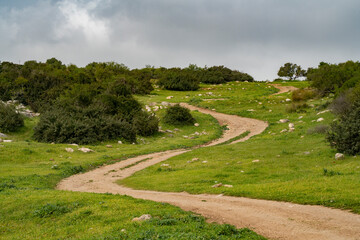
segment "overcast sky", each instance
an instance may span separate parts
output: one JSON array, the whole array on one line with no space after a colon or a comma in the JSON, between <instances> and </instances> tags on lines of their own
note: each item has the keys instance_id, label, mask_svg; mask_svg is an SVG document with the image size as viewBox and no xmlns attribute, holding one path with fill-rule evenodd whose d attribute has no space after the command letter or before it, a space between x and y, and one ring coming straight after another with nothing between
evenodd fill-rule
<instances>
[{"instance_id":1,"label":"overcast sky","mask_svg":"<svg viewBox=\"0 0 360 240\"><path fill-rule=\"evenodd\" d=\"M257 80L274 79L280 66L287 62L297 63L305 68L318 65L320 61L335 63L351 60L360 61L360 0L354 0L139 0L0 0L0 61L23 62L30 60L44 61L49 58L55 57L67 65L71 63L82 66L94 61L112 61L123 63L131 68L142 68L146 65L170 67L177 66L184 67L192 63L201 66L223 65L251 74Z\"/></svg>"}]
</instances>

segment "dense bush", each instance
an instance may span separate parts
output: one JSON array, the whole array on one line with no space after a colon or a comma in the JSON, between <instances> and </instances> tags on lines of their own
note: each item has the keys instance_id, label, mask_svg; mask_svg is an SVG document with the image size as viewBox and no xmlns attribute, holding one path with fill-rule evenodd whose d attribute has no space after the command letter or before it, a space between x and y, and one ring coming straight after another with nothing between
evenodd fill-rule
<instances>
[{"instance_id":1,"label":"dense bush","mask_svg":"<svg viewBox=\"0 0 360 240\"><path fill-rule=\"evenodd\" d=\"M123 139L132 142L136 141L136 134L143 135L150 135L156 132L158 128L158 122L156 118L141 110L141 105L132 97L130 88L121 79L110 83L105 90L102 85L96 84L87 84L75 85L59 98L55 104L49 107L49 109L41 115L40 120L34 131L34 138L39 141L47 142L88 144L115 139Z\"/></svg>"},{"instance_id":2,"label":"dense bush","mask_svg":"<svg viewBox=\"0 0 360 240\"><path fill-rule=\"evenodd\" d=\"M199 89L199 82L197 78L192 74L189 72L182 70L176 70L172 69L174 70L169 71L165 74L159 79L158 84L162 87L169 90L186 91L193 91Z\"/></svg>"},{"instance_id":3,"label":"dense bush","mask_svg":"<svg viewBox=\"0 0 360 240\"><path fill-rule=\"evenodd\" d=\"M360 101L358 100L354 102L349 110L339 116L339 120L331 124L330 129L327 134L327 139L330 143L331 146L341 152L348 154L355 155L360 153Z\"/></svg>"},{"instance_id":4,"label":"dense bush","mask_svg":"<svg viewBox=\"0 0 360 240\"><path fill-rule=\"evenodd\" d=\"M345 90L355 85L360 79L359 77L360 73L360 63L358 62L348 61L348 62L337 64L330 64L322 62L319 64L318 68L312 68L308 69L307 75L307 79L311 82L312 86L318 89L320 93L324 95L330 93L340 93Z\"/></svg>"},{"instance_id":5,"label":"dense bush","mask_svg":"<svg viewBox=\"0 0 360 240\"><path fill-rule=\"evenodd\" d=\"M301 101L305 101L314 98L316 96L316 92L312 89L304 88L300 88L302 89L298 89L292 92L292 101L297 102Z\"/></svg>"},{"instance_id":6,"label":"dense bush","mask_svg":"<svg viewBox=\"0 0 360 240\"><path fill-rule=\"evenodd\" d=\"M164 122L168 124L175 125L191 125L195 123L195 119L192 116L189 109L182 107L178 104L175 105L170 107L166 110L166 113L163 119Z\"/></svg>"},{"instance_id":7,"label":"dense bush","mask_svg":"<svg viewBox=\"0 0 360 240\"><path fill-rule=\"evenodd\" d=\"M24 126L24 121L22 116L20 115L22 114L17 113L14 107L12 106L7 105L1 102L0 103L0 131L3 132L10 132L15 131L20 127Z\"/></svg>"}]
</instances>

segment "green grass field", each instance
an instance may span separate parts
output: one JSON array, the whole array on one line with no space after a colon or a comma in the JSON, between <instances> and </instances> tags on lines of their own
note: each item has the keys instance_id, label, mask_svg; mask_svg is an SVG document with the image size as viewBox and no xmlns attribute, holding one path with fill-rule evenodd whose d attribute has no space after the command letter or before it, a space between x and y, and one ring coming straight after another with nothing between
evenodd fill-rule
<instances>
[{"instance_id":1,"label":"green grass field","mask_svg":"<svg viewBox=\"0 0 360 240\"><path fill-rule=\"evenodd\" d=\"M173 171L169 172L160 171L159 165L155 165L119 182L133 188L142 189L196 193L210 193L237 196L285 201L304 204L315 204L351 210L356 213L360 213L360 163L357 157L348 156L343 160L335 161L334 156L336 151L330 148L323 134L310 132L318 125L329 125L335 117L329 112L321 113L331 99L321 99L311 100L307 103L309 107L306 112L298 113L289 113L285 111L286 107L292 103L284 101L291 96L287 93L274 96L270 96L275 90L263 83L230 83L222 86L211 87L216 96L226 98L226 100L212 101L206 101L207 96L198 96L197 104L220 112L255 118L268 121L270 126L263 134L256 136L245 142L232 145L224 145L195 150L169 159L166 163L172 166ZM288 129L288 123L277 122L285 117L295 124L295 131L279 133L284 129ZM233 184L233 188L212 188L213 183ZM296 87L307 87L307 82L297 82ZM201 161L194 163L186 162L197 156ZM174 95L175 100L184 96ZM325 118L321 123L316 121L320 118ZM202 160L206 160L207 164L202 164ZM203 86L203 91L209 86Z\"/></svg>"},{"instance_id":2,"label":"green grass field","mask_svg":"<svg viewBox=\"0 0 360 240\"><path fill-rule=\"evenodd\" d=\"M61 179L81 171L87 171L103 164L108 164L137 155L179 148L187 148L207 142L219 137L222 133L222 129L212 117L198 112L192 112L200 127L189 126L177 127L160 123L163 130L171 130L172 132L159 133L151 137L138 138L137 144L118 144L117 141L100 143L96 145L85 146L95 151L91 153L84 153L77 150L78 147L65 144L53 144L39 143L32 140L32 130L38 119L26 119L24 128L13 134L9 134L9 138L14 142L0 144L0 239L265 239L248 229L237 230L232 226L206 223L204 218L170 205L148 201L138 200L124 196L104 194L79 193L53 190L55 186ZM151 213L153 219L143 222L132 222L132 218ZM199 136L193 135L195 131L207 133ZM64 148L74 148L74 153L67 152ZM164 109L157 112L160 117L164 114ZM182 136L193 136L191 140ZM112 144L112 148L105 147Z\"/></svg>"}]
</instances>

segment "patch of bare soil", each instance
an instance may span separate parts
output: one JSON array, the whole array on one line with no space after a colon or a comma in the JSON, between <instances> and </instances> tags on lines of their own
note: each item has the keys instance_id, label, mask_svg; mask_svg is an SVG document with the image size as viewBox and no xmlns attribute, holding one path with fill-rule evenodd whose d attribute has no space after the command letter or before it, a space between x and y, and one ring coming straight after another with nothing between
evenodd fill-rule
<instances>
[{"instance_id":1,"label":"patch of bare soil","mask_svg":"<svg viewBox=\"0 0 360 240\"><path fill-rule=\"evenodd\" d=\"M360 216L346 211L318 206L304 205L282 202L216 195L204 194L194 195L183 192L166 192L135 190L116 184L115 181L128 177L136 172L180 154L191 150L179 149L135 157L114 164L101 167L86 173L75 175L63 180L58 184L57 189L62 190L101 193L125 194L136 198L168 203L178 206L187 211L193 211L206 217L209 221L232 224L240 228L247 227L262 235L271 239L297 239L301 240L314 239L318 240L345 239L360 239ZM237 136L246 131L251 133L240 141L244 141L268 128L268 123L253 119L219 113L210 110L182 104L189 109L212 115L223 125L227 125L229 129L221 138L198 147L212 146L224 142ZM135 166L124 168L131 165Z\"/></svg>"},{"instance_id":2,"label":"patch of bare soil","mask_svg":"<svg viewBox=\"0 0 360 240\"><path fill-rule=\"evenodd\" d=\"M299 89L293 86L283 86L279 84L268 84L274 87L279 89L280 91L272 95L277 95L287 92L296 90Z\"/></svg>"}]
</instances>

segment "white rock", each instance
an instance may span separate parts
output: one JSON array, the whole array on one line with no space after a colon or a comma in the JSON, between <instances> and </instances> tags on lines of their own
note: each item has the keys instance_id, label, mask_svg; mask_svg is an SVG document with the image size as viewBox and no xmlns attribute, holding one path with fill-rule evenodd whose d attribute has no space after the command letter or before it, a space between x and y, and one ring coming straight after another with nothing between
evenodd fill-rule
<instances>
[{"instance_id":1,"label":"white rock","mask_svg":"<svg viewBox=\"0 0 360 240\"><path fill-rule=\"evenodd\" d=\"M285 123L289 122L289 119L280 119L279 122L281 123Z\"/></svg>"},{"instance_id":2,"label":"white rock","mask_svg":"<svg viewBox=\"0 0 360 240\"><path fill-rule=\"evenodd\" d=\"M70 148L65 148L65 152L66 151L70 153L74 152L74 149Z\"/></svg>"},{"instance_id":3,"label":"white rock","mask_svg":"<svg viewBox=\"0 0 360 240\"><path fill-rule=\"evenodd\" d=\"M73 146L77 146L79 145L74 143L72 144L68 144Z\"/></svg>"},{"instance_id":4,"label":"white rock","mask_svg":"<svg viewBox=\"0 0 360 240\"><path fill-rule=\"evenodd\" d=\"M254 163L259 162L261 161L257 159L252 161Z\"/></svg>"},{"instance_id":5,"label":"white rock","mask_svg":"<svg viewBox=\"0 0 360 240\"><path fill-rule=\"evenodd\" d=\"M107 148L112 148L114 146L110 145L106 145Z\"/></svg>"},{"instance_id":6,"label":"white rock","mask_svg":"<svg viewBox=\"0 0 360 240\"><path fill-rule=\"evenodd\" d=\"M169 106L171 104L168 102L161 102L161 105L165 106Z\"/></svg>"},{"instance_id":7,"label":"white rock","mask_svg":"<svg viewBox=\"0 0 360 240\"><path fill-rule=\"evenodd\" d=\"M167 96L166 99L172 99L174 97L172 96Z\"/></svg>"},{"instance_id":8,"label":"white rock","mask_svg":"<svg viewBox=\"0 0 360 240\"><path fill-rule=\"evenodd\" d=\"M223 186L228 188L232 188L233 186L234 185L224 184Z\"/></svg>"},{"instance_id":9,"label":"white rock","mask_svg":"<svg viewBox=\"0 0 360 240\"><path fill-rule=\"evenodd\" d=\"M269 111L270 112L272 112L271 108Z\"/></svg>"},{"instance_id":10,"label":"white rock","mask_svg":"<svg viewBox=\"0 0 360 240\"><path fill-rule=\"evenodd\" d=\"M296 128L291 128L290 127L289 132L293 132L295 129Z\"/></svg>"},{"instance_id":11,"label":"white rock","mask_svg":"<svg viewBox=\"0 0 360 240\"><path fill-rule=\"evenodd\" d=\"M13 141L11 140L3 140L4 143L11 143Z\"/></svg>"},{"instance_id":12,"label":"white rock","mask_svg":"<svg viewBox=\"0 0 360 240\"><path fill-rule=\"evenodd\" d=\"M319 118L315 121L320 122L324 120L324 118Z\"/></svg>"},{"instance_id":13,"label":"white rock","mask_svg":"<svg viewBox=\"0 0 360 240\"><path fill-rule=\"evenodd\" d=\"M288 127L289 125L289 128L294 128L294 124L293 123L289 123Z\"/></svg>"},{"instance_id":14,"label":"white rock","mask_svg":"<svg viewBox=\"0 0 360 240\"><path fill-rule=\"evenodd\" d=\"M161 164L162 167L169 167L171 165L167 164Z\"/></svg>"},{"instance_id":15,"label":"white rock","mask_svg":"<svg viewBox=\"0 0 360 240\"><path fill-rule=\"evenodd\" d=\"M209 161L202 161L202 163L207 163Z\"/></svg>"},{"instance_id":16,"label":"white rock","mask_svg":"<svg viewBox=\"0 0 360 240\"><path fill-rule=\"evenodd\" d=\"M83 152L86 153L90 152L94 152L94 151L88 148L82 147L84 148L79 148L78 150Z\"/></svg>"},{"instance_id":17,"label":"white rock","mask_svg":"<svg viewBox=\"0 0 360 240\"><path fill-rule=\"evenodd\" d=\"M303 117L304 116L299 116L299 118L297 119L302 119Z\"/></svg>"},{"instance_id":18,"label":"white rock","mask_svg":"<svg viewBox=\"0 0 360 240\"><path fill-rule=\"evenodd\" d=\"M335 156L335 160L341 160L345 158L344 154L340 153L336 153Z\"/></svg>"},{"instance_id":19,"label":"white rock","mask_svg":"<svg viewBox=\"0 0 360 240\"><path fill-rule=\"evenodd\" d=\"M217 188L223 186L223 184L221 183L219 183L214 185L213 184L212 188Z\"/></svg>"},{"instance_id":20,"label":"white rock","mask_svg":"<svg viewBox=\"0 0 360 240\"><path fill-rule=\"evenodd\" d=\"M122 144L122 141L118 141L118 144Z\"/></svg>"},{"instance_id":21,"label":"white rock","mask_svg":"<svg viewBox=\"0 0 360 240\"><path fill-rule=\"evenodd\" d=\"M132 221L144 221L149 220L153 217L149 214L145 214L139 217L133 218Z\"/></svg>"},{"instance_id":22,"label":"white rock","mask_svg":"<svg viewBox=\"0 0 360 240\"><path fill-rule=\"evenodd\" d=\"M199 127L200 126L199 123L195 123L194 125L195 127Z\"/></svg>"},{"instance_id":23,"label":"white rock","mask_svg":"<svg viewBox=\"0 0 360 240\"><path fill-rule=\"evenodd\" d=\"M318 115L331 111L329 110L323 110L325 111L318 112L317 115Z\"/></svg>"},{"instance_id":24,"label":"white rock","mask_svg":"<svg viewBox=\"0 0 360 240\"><path fill-rule=\"evenodd\" d=\"M292 100L288 98L284 101L289 102Z\"/></svg>"},{"instance_id":25,"label":"white rock","mask_svg":"<svg viewBox=\"0 0 360 240\"><path fill-rule=\"evenodd\" d=\"M279 132L282 133L289 131L286 129L284 129Z\"/></svg>"},{"instance_id":26,"label":"white rock","mask_svg":"<svg viewBox=\"0 0 360 240\"><path fill-rule=\"evenodd\" d=\"M253 109L249 109L246 111L252 112L256 110Z\"/></svg>"}]
</instances>

